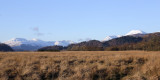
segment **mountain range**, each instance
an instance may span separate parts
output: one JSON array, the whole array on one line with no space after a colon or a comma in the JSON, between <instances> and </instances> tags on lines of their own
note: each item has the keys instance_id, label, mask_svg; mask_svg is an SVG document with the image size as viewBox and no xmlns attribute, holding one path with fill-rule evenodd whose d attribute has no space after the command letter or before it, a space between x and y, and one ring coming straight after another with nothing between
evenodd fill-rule
<instances>
[{"instance_id":1,"label":"mountain range","mask_svg":"<svg viewBox=\"0 0 160 80\"><path fill-rule=\"evenodd\" d=\"M4 43L12 47L14 50L19 51L33 51L43 47L50 46L58 45L65 46L69 46L67 45L71 44L75 42L69 40L57 41L45 41L37 39L28 40L23 38L14 38L5 42Z\"/></svg>"},{"instance_id":2,"label":"mountain range","mask_svg":"<svg viewBox=\"0 0 160 80\"><path fill-rule=\"evenodd\" d=\"M75 42L69 40L57 41L45 41L37 39L28 40L24 38L13 38L13 39L3 42L8 45L14 49L16 51L34 51L40 48L48 46L52 46L56 45L63 46L67 46L71 44L74 44ZM111 36L107 36L104 40L100 40L103 42L108 41L113 39L118 38L125 36L132 36L136 35L136 36L147 34L146 32L139 30L131 30L131 31L124 35Z\"/></svg>"},{"instance_id":3,"label":"mountain range","mask_svg":"<svg viewBox=\"0 0 160 80\"><path fill-rule=\"evenodd\" d=\"M106 41L101 41L95 40L85 41L80 43L74 44L67 46L67 51L121 51L132 50L136 50L153 51L160 51L160 32L156 32L154 33L149 33L143 34L139 33L130 35L123 36L116 38ZM51 50L55 50L56 48L52 47L54 48L50 49ZM45 51L44 49L43 51ZM64 49L65 51L65 48Z\"/></svg>"}]
</instances>

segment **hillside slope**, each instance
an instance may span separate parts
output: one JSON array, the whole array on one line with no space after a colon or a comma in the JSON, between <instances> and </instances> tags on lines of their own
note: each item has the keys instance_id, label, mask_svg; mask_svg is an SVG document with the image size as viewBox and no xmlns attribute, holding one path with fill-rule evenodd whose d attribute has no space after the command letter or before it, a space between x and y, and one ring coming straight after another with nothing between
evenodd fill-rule
<instances>
[{"instance_id":1,"label":"hillside slope","mask_svg":"<svg viewBox=\"0 0 160 80\"><path fill-rule=\"evenodd\" d=\"M142 41L141 41L137 43L129 43L121 45L107 47L106 50L141 50L156 51L160 51L160 33L150 33L152 34L147 34L142 37Z\"/></svg>"},{"instance_id":2,"label":"hillside slope","mask_svg":"<svg viewBox=\"0 0 160 80\"><path fill-rule=\"evenodd\" d=\"M0 51L13 51L13 49L9 46L5 44L0 43Z\"/></svg>"},{"instance_id":3,"label":"hillside slope","mask_svg":"<svg viewBox=\"0 0 160 80\"><path fill-rule=\"evenodd\" d=\"M77 44L73 44L68 46L67 50L76 51L96 51L111 50L111 51L114 50L141 50L156 51L160 51L160 32L156 32L158 33L142 34L136 34L132 35L124 36L118 38L112 39L111 40L102 42L95 40L84 42L79 43Z\"/></svg>"}]
</instances>

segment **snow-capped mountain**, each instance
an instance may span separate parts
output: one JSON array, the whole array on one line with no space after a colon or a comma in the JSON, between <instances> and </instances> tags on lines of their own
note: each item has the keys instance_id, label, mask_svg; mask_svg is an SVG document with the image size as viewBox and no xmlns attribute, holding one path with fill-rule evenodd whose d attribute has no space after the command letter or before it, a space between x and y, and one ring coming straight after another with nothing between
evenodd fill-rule
<instances>
[{"instance_id":1,"label":"snow-capped mountain","mask_svg":"<svg viewBox=\"0 0 160 80\"><path fill-rule=\"evenodd\" d=\"M31 51L36 50L43 47L57 45L66 46L75 42L70 41L64 41L66 40L60 41L44 41L37 39L28 40L23 38L14 38L10 40L5 42L4 43L10 46L14 49L19 51L21 50L25 50L29 51L27 50Z\"/></svg>"},{"instance_id":2,"label":"snow-capped mountain","mask_svg":"<svg viewBox=\"0 0 160 80\"><path fill-rule=\"evenodd\" d=\"M10 40L3 43L7 44L12 47L17 46L19 46L23 44L35 46L43 46L41 47L45 46L49 46L54 45L54 41L44 41L36 39L29 40L22 38L14 38Z\"/></svg>"},{"instance_id":3,"label":"snow-capped mountain","mask_svg":"<svg viewBox=\"0 0 160 80\"><path fill-rule=\"evenodd\" d=\"M115 38L122 37L119 35L117 36L108 36L103 40L101 41L108 41Z\"/></svg>"},{"instance_id":4,"label":"snow-capped mountain","mask_svg":"<svg viewBox=\"0 0 160 80\"><path fill-rule=\"evenodd\" d=\"M126 36L134 35L141 34L146 34L146 32L139 30L132 30L125 35Z\"/></svg>"},{"instance_id":5,"label":"snow-capped mountain","mask_svg":"<svg viewBox=\"0 0 160 80\"><path fill-rule=\"evenodd\" d=\"M146 32L139 30L132 30L126 34L121 36L122 35L114 36L107 36L104 40L103 38L102 43L104 41L108 41L112 39L118 38L124 36L143 36L144 34L148 34Z\"/></svg>"},{"instance_id":6,"label":"snow-capped mountain","mask_svg":"<svg viewBox=\"0 0 160 80\"><path fill-rule=\"evenodd\" d=\"M4 43L12 47L13 49L18 50L25 50L29 51L27 50L31 51L36 50L43 47L57 45L64 46L68 46L69 44L73 44L74 42L69 40L57 41L45 41L37 39L28 40L23 38L14 38L10 40L5 42ZM117 38L124 36L144 36L142 35L147 34L146 32L139 30L131 30L131 31L124 35L120 36L121 35L115 36L107 36L103 41L102 39L102 43L104 41L106 41Z\"/></svg>"}]
</instances>

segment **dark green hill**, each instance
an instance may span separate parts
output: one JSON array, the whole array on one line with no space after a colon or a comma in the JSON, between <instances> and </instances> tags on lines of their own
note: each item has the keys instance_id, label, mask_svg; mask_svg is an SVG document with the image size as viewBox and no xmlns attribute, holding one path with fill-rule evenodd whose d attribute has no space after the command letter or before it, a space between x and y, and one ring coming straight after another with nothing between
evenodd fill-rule
<instances>
[{"instance_id":1,"label":"dark green hill","mask_svg":"<svg viewBox=\"0 0 160 80\"><path fill-rule=\"evenodd\" d=\"M122 37L113 39L102 43L104 47L117 46L126 44L131 43L137 43L142 41L144 39L142 37L138 37L128 36L124 36Z\"/></svg>"},{"instance_id":2,"label":"dark green hill","mask_svg":"<svg viewBox=\"0 0 160 80\"><path fill-rule=\"evenodd\" d=\"M93 40L86 42L87 41L76 44L73 44L68 46L67 50L72 51L102 51L106 49L108 47L114 46L118 46L130 43L136 43L142 41L142 38L140 37L125 36L122 37L110 40L105 42L101 42L96 40Z\"/></svg>"},{"instance_id":3,"label":"dark green hill","mask_svg":"<svg viewBox=\"0 0 160 80\"><path fill-rule=\"evenodd\" d=\"M140 50L155 51L160 51L160 33L150 33L152 34L147 34L142 37L142 41L141 41L137 43L129 43L121 45L106 47L105 51L106 50L117 50L115 51L120 50Z\"/></svg>"},{"instance_id":4,"label":"dark green hill","mask_svg":"<svg viewBox=\"0 0 160 80\"><path fill-rule=\"evenodd\" d=\"M72 44L67 47L67 50L72 51L102 51L103 49L103 45L100 41L94 40L90 40L92 41L87 41L76 44Z\"/></svg>"},{"instance_id":5,"label":"dark green hill","mask_svg":"<svg viewBox=\"0 0 160 80\"><path fill-rule=\"evenodd\" d=\"M60 51L65 49L65 47L61 46L47 46L49 47L44 47L37 50L39 51Z\"/></svg>"},{"instance_id":6,"label":"dark green hill","mask_svg":"<svg viewBox=\"0 0 160 80\"><path fill-rule=\"evenodd\" d=\"M11 47L5 44L0 43L0 51L14 51Z\"/></svg>"}]
</instances>

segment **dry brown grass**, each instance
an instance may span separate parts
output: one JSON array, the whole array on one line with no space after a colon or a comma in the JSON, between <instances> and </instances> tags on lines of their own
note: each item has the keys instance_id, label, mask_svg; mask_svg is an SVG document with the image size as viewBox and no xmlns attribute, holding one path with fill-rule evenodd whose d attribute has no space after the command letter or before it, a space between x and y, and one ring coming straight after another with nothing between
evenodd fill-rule
<instances>
[{"instance_id":1,"label":"dry brown grass","mask_svg":"<svg viewBox=\"0 0 160 80\"><path fill-rule=\"evenodd\" d=\"M100 51L94 52L90 51L83 51L79 52L1 52L0 55L0 80L159 80L160 78L160 52L154 52L134 51L124 51L114 52Z\"/></svg>"}]
</instances>

